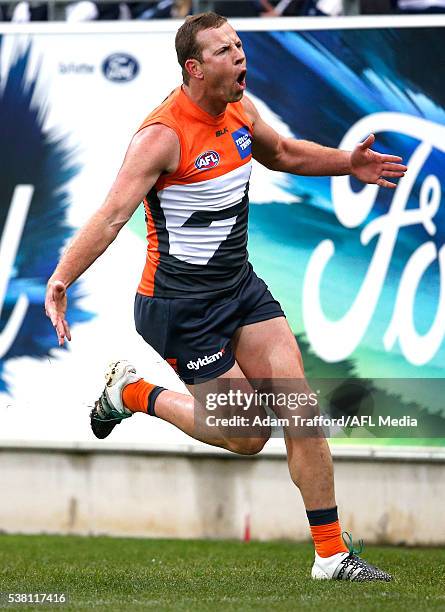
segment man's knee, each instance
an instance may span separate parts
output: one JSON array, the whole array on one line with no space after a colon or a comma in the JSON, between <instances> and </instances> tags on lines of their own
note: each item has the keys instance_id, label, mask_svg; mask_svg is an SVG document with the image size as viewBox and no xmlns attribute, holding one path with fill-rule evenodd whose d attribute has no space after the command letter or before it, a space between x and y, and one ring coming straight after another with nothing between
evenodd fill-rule
<instances>
[{"instance_id":1,"label":"man's knee","mask_svg":"<svg viewBox=\"0 0 445 612\"><path fill-rule=\"evenodd\" d=\"M232 452L239 454L246 455L254 455L259 453L263 448L270 437L270 433L264 436L252 438L237 438L228 440L226 448Z\"/></svg>"}]
</instances>

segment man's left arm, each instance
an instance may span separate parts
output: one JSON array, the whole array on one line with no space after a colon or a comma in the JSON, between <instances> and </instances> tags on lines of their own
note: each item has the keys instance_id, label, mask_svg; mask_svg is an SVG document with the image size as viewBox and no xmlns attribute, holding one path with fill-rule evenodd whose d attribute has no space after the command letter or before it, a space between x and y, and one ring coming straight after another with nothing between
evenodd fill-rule
<instances>
[{"instance_id":1,"label":"man's left arm","mask_svg":"<svg viewBox=\"0 0 445 612\"><path fill-rule=\"evenodd\" d=\"M253 157L263 165L270 169L305 176L329 176L352 175L365 183L373 183L383 187L395 188L396 184L386 179L402 177L407 169L405 165L401 164L402 158L394 155L384 155L370 149L376 138L372 134L362 143L358 144L352 152L326 147L313 142L283 137L262 120L256 108L248 98L244 96L243 103L244 107L253 124Z\"/></svg>"}]
</instances>

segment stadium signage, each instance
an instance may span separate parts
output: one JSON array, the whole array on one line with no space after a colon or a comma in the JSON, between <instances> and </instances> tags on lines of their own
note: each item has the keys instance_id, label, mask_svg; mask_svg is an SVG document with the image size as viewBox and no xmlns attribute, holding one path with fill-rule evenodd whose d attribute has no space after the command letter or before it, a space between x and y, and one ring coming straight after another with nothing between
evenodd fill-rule
<instances>
[{"instance_id":1,"label":"stadium signage","mask_svg":"<svg viewBox=\"0 0 445 612\"><path fill-rule=\"evenodd\" d=\"M0 260L2 264L0 271L0 316L4 305L8 284L14 264L34 191L34 187L30 185L16 185L0 241ZM29 301L25 293L20 292L8 320L0 333L0 360L9 351L19 331L29 306Z\"/></svg>"},{"instance_id":2,"label":"stadium signage","mask_svg":"<svg viewBox=\"0 0 445 612\"><path fill-rule=\"evenodd\" d=\"M59 72L62 74L71 74L88 75L93 74L95 70L95 66L90 64L83 63L77 64L73 62L68 63L64 63L60 62L59 65Z\"/></svg>"},{"instance_id":3,"label":"stadium signage","mask_svg":"<svg viewBox=\"0 0 445 612\"><path fill-rule=\"evenodd\" d=\"M102 65L102 70L104 75L108 80L119 83L132 81L136 77L139 71L139 65L137 60L131 55L124 53L114 53L105 59Z\"/></svg>"},{"instance_id":4,"label":"stadium signage","mask_svg":"<svg viewBox=\"0 0 445 612\"><path fill-rule=\"evenodd\" d=\"M361 286L351 307L341 319L334 321L325 318L320 298L322 279L328 265L335 254L335 243L329 239L322 241L313 252L306 271L303 287L303 315L308 335L315 350L325 361L334 362L347 358L359 345L373 317L389 268L399 233L404 227L420 225L431 238L436 234L437 226L434 219L439 210L441 198L441 187L438 177L432 174L427 175L421 184L417 209L405 208L419 175L434 147L445 153L445 126L415 116L392 112L382 112L369 115L352 126L338 146L342 149L351 149L371 132L397 132L421 141L407 162L409 170L397 187L389 211L369 221L362 229L360 239L364 247L377 237L376 247ZM423 365L430 361L439 350L445 335L445 245L438 248L433 240L427 240L412 253L401 276L392 317L383 339L384 348L389 352L397 340L406 359L414 365ZM353 192L349 177L333 177L332 182L332 201L338 221L346 228L356 228L365 223L375 203L379 189L378 185L367 185L359 192ZM414 306L420 281L430 266L439 263L441 287L435 318L428 331L422 335L417 332L414 323Z\"/></svg>"}]
</instances>

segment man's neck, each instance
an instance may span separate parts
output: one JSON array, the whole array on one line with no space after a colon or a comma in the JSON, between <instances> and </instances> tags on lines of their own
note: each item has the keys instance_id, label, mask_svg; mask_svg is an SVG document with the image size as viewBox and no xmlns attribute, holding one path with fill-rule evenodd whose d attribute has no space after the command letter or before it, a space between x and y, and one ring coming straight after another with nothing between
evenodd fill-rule
<instances>
[{"instance_id":1,"label":"man's neck","mask_svg":"<svg viewBox=\"0 0 445 612\"><path fill-rule=\"evenodd\" d=\"M227 103L212 99L213 98L203 91L198 91L196 88L189 85L183 84L182 89L192 102L204 111L210 115L216 117L224 113L227 107Z\"/></svg>"}]
</instances>

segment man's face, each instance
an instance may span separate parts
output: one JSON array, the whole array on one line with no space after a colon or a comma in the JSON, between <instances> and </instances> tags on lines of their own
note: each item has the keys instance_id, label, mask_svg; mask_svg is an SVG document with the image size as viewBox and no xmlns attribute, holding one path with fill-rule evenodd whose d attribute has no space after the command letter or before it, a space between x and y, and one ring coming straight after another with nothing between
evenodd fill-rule
<instances>
[{"instance_id":1,"label":"man's face","mask_svg":"<svg viewBox=\"0 0 445 612\"><path fill-rule=\"evenodd\" d=\"M223 102L235 102L241 99L246 86L246 60L241 41L235 31L227 22L220 27L200 31L197 35L197 41L202 51L202 61L200 65L203 77L203 81L209 94L213 97L220 97Z\"/></svg>"}]
</instances>

